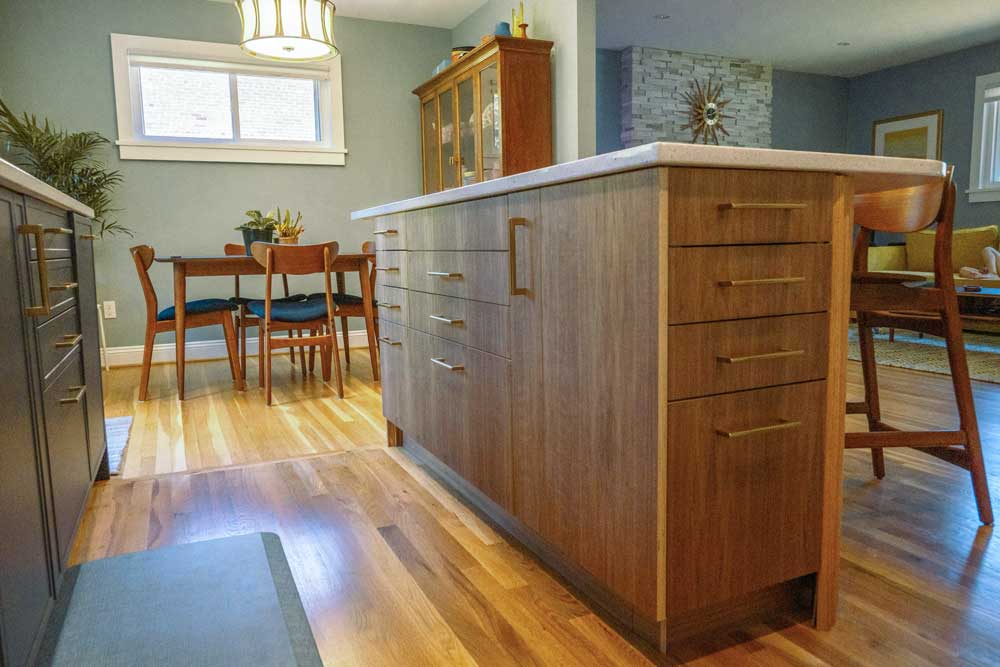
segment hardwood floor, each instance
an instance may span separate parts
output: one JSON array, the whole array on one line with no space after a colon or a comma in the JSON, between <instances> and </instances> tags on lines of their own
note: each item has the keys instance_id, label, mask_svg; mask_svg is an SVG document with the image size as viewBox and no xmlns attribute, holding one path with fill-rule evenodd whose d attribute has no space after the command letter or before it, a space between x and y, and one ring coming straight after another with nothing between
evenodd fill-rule
<instances>
[{"instance_id":1,"label":"hardwood floor","mask_svg":"<svg viewBox=\"0 0 1000 667\"><path fill-rule=\"evenodd\" d=\"M688 642L663 659L633 648L523 551L510 544L433 480L402 451L385 449L376 388L365 385L362 373L368 358L352 350L357 377L345 376L347 399L338 403L331 388L285 376L275 383L280 405L265 412L259 389L231 402L226 364L192 364L189 385L192 398L180 410L172 394L171 366L157 369L151 389L158 398L143 406L141 471L188 471L100 483L92 494L72 557L75 563L125 552L254 531L271 531L280 534L326 665L675 665L997 665L1000 658L1000 546L978 522L969 477L965 471L909 450L887 452L887 478L874 481L867 451L847 452L840 605L837 625L826 633L786 618ZM946 377L883 368L881 374L885 420L899 425L950 428L956 419ZM1000 385L976 384L975 392L995 502L1000 498ZM110 416L128 412L134 388L129 371L114 370L108 380ZM851 364L849 395L860 395L858 368ZM171 442L177 433L184 436L183 447ZM192 472L203 465L231 467Z\"/></svg>"}]
</instances>

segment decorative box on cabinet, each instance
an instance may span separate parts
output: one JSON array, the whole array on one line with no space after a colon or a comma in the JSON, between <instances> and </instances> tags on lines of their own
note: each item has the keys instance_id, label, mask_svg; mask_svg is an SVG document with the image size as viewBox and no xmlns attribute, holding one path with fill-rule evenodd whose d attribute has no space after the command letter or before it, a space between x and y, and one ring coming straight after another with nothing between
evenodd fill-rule
<instances>
[{"instance_id":1,"label":"decorative box on cabinet","mask_svg":"<svg viewBox=\"0 0 1000 667\"><path fill-rule=\"evenodd\" d=\"M413 91L420 99L424 193L431 193L548 166L552 161L552 87L549 55L553 44L547 41L493 36L465 56Z\"/></svg>"}]
</instances>

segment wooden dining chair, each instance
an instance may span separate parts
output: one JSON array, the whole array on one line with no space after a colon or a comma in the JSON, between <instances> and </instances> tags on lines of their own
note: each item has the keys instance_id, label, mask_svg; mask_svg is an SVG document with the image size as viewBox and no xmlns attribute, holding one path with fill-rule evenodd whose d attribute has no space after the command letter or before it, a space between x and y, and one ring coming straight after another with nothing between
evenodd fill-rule
<instances>
[{"instance_id":1,"label":"wooden dining chair","mask_svg":"<svg viewBox=\"0 0 1000 667\"><path fill-rule=\"evenodd\" d=\"M331 378L331 365L336 369L337 393L340 398L344 397L343 383L334 320L335 306L333 301L332 266L340 245L336 242L311 245L290 245L259 243L251 245L252 256L265 270L265 300L249 302L248 308L260 321L259 331L265 392L267 405L272 405L271 357L273 349L288 347L293 348L320 347L323 380L329 382ZM271 285L275 273L293 275L324 274L324 299L308 299L304 301L279 301L271 298ZM275 331L310 330L309 336L274 338Z\"/></svg>"},{"instance_id":2,"label":"wooden dining chair","mask_svg":"<svg viewBox=\"0 0 1000 667\"><path fill-rule=\"evenodd\" d=\"M241 367L244 379L246 377L247 361L246 343L247 339L247 329L258 327L258 319L248 310L247 305L252 301L262 299L251 297L242 296L240 292L240 276L236 275L234 279L234 296L228 299L239 307L236 320L236 325ZM284 297L275 301L298 301L307 299L306 294L291 294L287 275L281 274ZM224 245L224 255L229 256L246 256L246 250L243 244L230 243ZM301 367L305 370L305 352L303 348L300 352ZM290 359L292 365L296 363L295 355L291 352ZM263 387L263 375L259 373L259 383ZM291 335L302 335L302 330L288 334Z\"/></svg>"},{"instance_id":3,"label":"wooden dining chair","mask_svg":"<svg viewBox=\"0 0 1000 667\"><path fill-rule=\"evenodd\" d=\"M156 333L175 332L175 310L173 306L158 311L158 299L148 272L155 258L155 251L151 246L141 245L130 249L135 263L146 306L146 323L143 356L139 390L139 401L147 400L149 376ZM240 369L236 343L236 336L231 313L237 309L236 305L225 299L210 298L185 302L184 330L208 326L222 325L226 344L231 374L238 389L244 390L243 375Z\"/></svg>"},{"instance_id":4,"label":"wooden dining chair","mask_svg":"<svg viewBox=\"0 0 1000 667\"><path fill-rule=\"evenodd\" d=\"M918 448L970 472L980 520L988 526L994 522L970 378L968 370L952 264L952 240L956 189L950 168L947 176L935 183L884 192L855 195L854 220L860 229L855 241L851 293L851 309L857 313L857 326L864 383L864 401L847 403L848 414L866 414L869 431L846 434L846 448L871 448L874 475L880 479L885 476L884 447ZM945 340L959 417L959 429L951 431L902 431L881 421L873 331L875 327L900 328L938 336ZM874 231L913 233L937 222L934 255L934 285L914 281L914 275L868 272L868 252Z\"/></svg>"}]
</instances>

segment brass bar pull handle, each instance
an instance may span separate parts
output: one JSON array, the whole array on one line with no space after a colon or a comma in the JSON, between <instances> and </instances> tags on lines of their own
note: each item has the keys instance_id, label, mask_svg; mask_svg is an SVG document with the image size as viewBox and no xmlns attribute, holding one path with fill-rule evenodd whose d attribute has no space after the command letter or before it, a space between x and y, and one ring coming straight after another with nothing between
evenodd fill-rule
<instances>
[{"instance_id":1,"label":"brass bar pull handle","mask_svg":"<svg viewBox=\"0 0 1000 667\"><path fill-rule=\"evenodd\" d=\"M72 229L66 228L44 228L44 234L59 235L67 235L72 236L74 232Z\"/></svg>"},{"instance_id":2,"label":"brass bar pull handle","mask_svg":"<svg viewBox=\"0 0 1000 667\"><path fill-rule=\"evenodd\" d=\"M372 234L377 236L382 235L398 235L398 230L394 229L388 229L375 231Z\"/></svg>"},{"instance_id":3,"label":"brass bar pull handle","mask_svg":"<svg viewBox=\"0 0 1000 667\"><path fill-rule=\"evenodd\" d=\"M782 349L775 352L738 356L728 356L720 355L716 357L719 362L730 364L735 364L763 360L772 360L802 356L805 354L805 350L800 349L796 350L790 350Z\"/></svg>"},{"instance_id":4,"label":"brass bar pull handle","mask_svg":"<svg viewBox=\"0 0 1000 667\"><path fill-rule=\"evenodd\" d=\"M81 240L88 241L95 241L97 238L97 236L92 234L84 234L79 236L80 241Z\"/></svg>"},{"instance_id":5,"label":"brass bar pull handle","mask_svg":"<svg viewBox=\"0 0 1000 667\"><path fill-rule=\"evenodd\" d=\"M62 340L55 343L53 347L60 348L72 348L83 339L83 334L66 334Z\"/></svg>"},{"instance_id":6,"label":"brass bar pull handle","mask_svg":"<svg viewBox=\"0 0 1000 667\"><path fill-rule=\"evenodd\" d=\"M59 400L60 404L73 404L80 403L86 393L86 385L80 386L70 386L67 391L76 392L75 396L63 398Z\"/></svg>"},{"instance_id":7,"label":"brass bar pull handle","mask_svg":"<svg viewBox=\"0 0 1000 667\"><path fill-rule=\"evenodd\" d=\"M380 308L384 308L393 310L397 310L401 309L401 305L397 304L383 303L379 303L378 306Z\"/></svg>"},{"instance_id":8,"label":"brass bar pull handle","mask_svg":"<svg viewBox=\"0 0 1000 667\"><path fill-rule=\"evenodd\" d=\"M451 272L431 271L427 271L427 275L430 276L440 277L448 279L463 279L463 274L459 272Z\"/></svg>"},{"instance_id":9,"label":"brass bar pull handle","mask_svg":"<svg viewBox=\"0 0 1000 667\"><path fill-rule=\"evenodd\" d=\"M386 337L380 337L379 340L381 342L391 346L401 346L403 341L394 341Z\"/></svg>"},{"instance_id":10,"label":"brass bar pull handle","mask_svg":"<svg viewBox=\"0 0 1000 667\"><path fill-rule=\"evenodd\" d=\"M719 210L799 210L807 208L809 204L803 203L761 203L739 202L727 202L719 205Z\"/></svg>"},{"instance_id":11,"label":"brass bar pull handle","mask_svg":"<svg viewBox=\"0 0 1000 667\"><path fill-rule=\"evenodd\" d=\"M25 307L25 314L30 317L47 316L50 312L49 291L47 265L45 250L44 228L39 225L22 224L17 227L18 234L25 235L33 235L35 239L41 300L41 305Z\"/></svg>"},{"instance_id":12,"label":"brass bar pull handle","mask_svg":"<svg viewBox=\"0 0 1000 667\"><path fill-rule=\"evenodd\" d=\"M397 267L376 267L376 271L379 272L393 273L397 273L401 270Z\"/></svg>"},{"instance_id":13,"label":"brass bar pull handle","mask_svg":"<svg viewBox=\"0 0 1000 667\"><path fill-rule=\"evenodd\" d=\"M735 431L727 431L723 429L717 429L716 433L721 436L727 438L738 438L784 430L800 427L802 422L798 421L781 420L776 424Z\"/></svg>"},{"instance_id":14,"label":"brass bar pull handle","mask_svg":"<svg viewBox=\"0 0 1000 667\"><path fill-rule=\"evenodd\" d=\"M526 226L528 221L524 218L518 217L508 219L509 233L509 252L510 294L514 296L527 294L528 290L517 285L517 257L516 228L519 226Z\"/></svg>"},{"instance_id":15,"label":"brass bar pull handle","mask_svg":"<svg viewBox=\"0 0 1000 667\"><path fill-rule=\"evenodd\" d=\"M66 282L64 283L59 283L50 285L49 288L50 291L64 291L77 288L80 285L76 282Z\"/></svg>"},{"instance_id":16,"label":"brass bar pull handle","mask_svg":"<svg viewBox=\"0 0 1000 667\"><path fill-rule=\"evenodd\" d=\"M453 372L461 372L465 370L464 365L460 364L452 365L447 363L446 358L431 358L431 362Z\"/></svg>"},{"instance_id":17,"label":"brass bar pull handle","mask_svg":"<svg viewBox=\"0 0 1000 667\"><path fill-rule=\"evenodd\" d=\"M806 282L806 277L802 276L797 276L793 277L752 279L738 280L725 280L717 282L719 287L733 287L756 286L773 285L796 284Z\"/></svg>"},{"instance_id":18,"label":"brass bar pull handle","mask_svg":"<svg viewBox=\"0 0 1000 667\"><path fill-rule=\"evenodd\" d=\"M454 326L460 326L464 324L464 319L452 319L444 316L434 315L429 315L429 318L432 320L445 323Z\"/></svg>"}]
</instances>

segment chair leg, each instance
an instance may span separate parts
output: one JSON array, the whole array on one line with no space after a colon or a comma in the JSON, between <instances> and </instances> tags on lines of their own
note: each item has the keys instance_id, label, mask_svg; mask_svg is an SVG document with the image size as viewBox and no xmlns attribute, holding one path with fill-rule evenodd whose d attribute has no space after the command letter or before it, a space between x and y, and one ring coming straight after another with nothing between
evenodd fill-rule
<instances>
[{"instance_id":1,"label":"chair leg","mask_svg":"<svg viewBox=\"0 0 1000 667\"><path fill-rule=\"evenodd\" d=\"M294 366L296 364L295 347L293 346L289 348L290 363ZM290 329L287 334L288 338L292 338L296 337L296 331ZM298 335L301 336L301 332L298 332Z\"/></svg>"},{"instance_id":2,"label":"chair leg","mask_svg":"<svg viewBox=\"0 0 1000 667\"><path fill-rule=\"evenodd\" d=\"M265 356L265 328L262 321L258 319L258 338L259 342L258 355L258 380L260 388L265 386L265 373L264 368Z\"/></svg>"},{"instance_id":3,"label":"chair leg","mask_svg":"<svg viewBox=\"0 0 1000 667\"><path fill-rule=\"evenodd\" d=\"M235 331L232 316L228 313L223 313L222 322L228 357L230 364L230 368L237 391L245 391L244 379L240 369L240 363L236 332Z\"/></svg>"},{"instance_id":4,"label":"chair leg","mask_svg":"<svg viewBox=\"0 0 1000 667\"><path fill-rule=\"evenodd\" d=\"M247 339L245 313L242 309L246 307L241 306L241 310L238 321L239 327L240 345L239 343L241 373L245 383L247 375L247 350L246 352Z\"/></svg>"},{"instance_id":5,"label":"chair leg","mask_svg":"<svg viewBox=\"0 0 1000 667\"><path fill-rule=\"evenodd\" d=\"M315 360L316 346L312 344L309 348L309 353L308 368L310 373L313 373L315 368ZM310 336L317 336L318 334L316 330L310 330Z\"/></svg>"},{"instance_id":6,"label":"chair leg","mask_svg":"<svg viewBox=\"0 0 1000 667\"><path fill-rule=\"evenodd\" d=\"M299 353L299 357L304 377L307 366L306 363L306 352L304 346L299 346L298 349ZM298 330L298 336L301 338L306 335L304 330ZM292 352L294 355L294 348Z\"/></svg>"},{"instance_id":7,"label":"chair leg","mask_svg":"<svg viewBox=\"0 0 1000 667\"><path fill-rule=\"evenodd\" d=\"M329 353L332 358L334 369L336 376L336 384L338 397L344 399L343 377L335 328L331 321L331 329L330 333L331 345ZM344 330L346 337L346 327Z\"/></svg>"},{"instance_id":8,"label":"chair leg","mask_svg":"<svg viewBox=\"0 0 1000 667\"><path fill-rule=\"evenodd\" d=\"M263 370L266 401L267 406L272 406L272 370L271 365L272 361L271 340L271 333L269 330L264 332L264 353L265 357ZM261 324L262 328L266 328L263 322Z\"/></svg>"},{"instance_id":9,"label":"chair leg","mask_svg":"<svg viewBox=\"0 0 1000 667\"><path fill-rule=\"evenodd\" d=\"M965 432L967 440L966 449L969 459L969 466L979 517L983 525L990 525L994 522L976 412L967 362L959 312L956 299L954 303L947 303L943 315L945 326L945 338L953 385L960 421L960 429Z\"/></svg>"},{"instance_id":10,"label":"chair leg","mask_svg":"<svg viewBox=\"0 0 1000 667\"><path fill-rule=\"evenodd\" d=\"M340 317L341 325L341 330L344 346L344 354L347 367L350 368L351 365L349 349L349 342L348 319L347 317Z\"/></svg>"},{"instance_id":11,"label":"chair leg","mask_svg":"<svg viewBox=\"0 0 1000 667\"><path fill-rule=\"evenodd\" d=\"M149 378L151 366L151 362L155 337L155 328L152 326L147 326L145 334L143 356L139 390L139 401L146 401L147 399Z\"/></svg>"},{"instance_id":12,"label":"chair leg","mask_svg":"<svg viewBox=\"0 0 1000 667\"><path fill-rule=\"evenodd\" d=\"M858 313L858 326L859 344L867 410L868 429L872 431L877 428L877 423L881 420L877 376L877 370L872 329L866 325L864 314ZM874 476L878 479L884 478L885 474L884 451L880 448L872 448L871 453Z\"/></svg>"}]
</instances>

